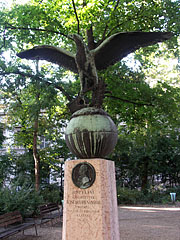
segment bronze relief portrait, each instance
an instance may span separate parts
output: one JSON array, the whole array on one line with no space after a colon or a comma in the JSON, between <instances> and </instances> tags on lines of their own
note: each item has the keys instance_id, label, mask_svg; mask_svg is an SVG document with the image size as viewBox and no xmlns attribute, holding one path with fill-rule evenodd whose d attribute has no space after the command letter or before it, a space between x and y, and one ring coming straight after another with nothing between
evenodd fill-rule
<instances>
[{"instance_id":1,"label":"bronze relief portrait","mask_svg":"<svg viewBox=\"0 0 180 240\"><path fill-rule=\"evenodd\" d=\"M72 180L75 185L79 188L84 189L88 188L93 185L94 182L96 177L96 173L94 168L90 163L86 162L83 162L78 164L73 168L72 173Z\"/></svg>"}]
</instances>

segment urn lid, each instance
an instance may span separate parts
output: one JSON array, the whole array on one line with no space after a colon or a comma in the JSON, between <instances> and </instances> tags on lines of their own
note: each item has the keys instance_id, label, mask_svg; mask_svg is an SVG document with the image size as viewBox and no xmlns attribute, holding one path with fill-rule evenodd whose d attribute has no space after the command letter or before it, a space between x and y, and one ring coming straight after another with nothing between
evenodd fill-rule
<instances>
[{"instance_id":1,"label":"urn lid","mask_svg":"<svg viewBox=\"0 0 180 240\"><path fill-rule=\"evenodd\" d=\"M110 116L103 110L104 109L94 107L86 107L88 108L84 108L79 110L72 114L71 119L75 117L87 115L97 115L95 114L100 115Z\"/></svg>"}]
</instances>

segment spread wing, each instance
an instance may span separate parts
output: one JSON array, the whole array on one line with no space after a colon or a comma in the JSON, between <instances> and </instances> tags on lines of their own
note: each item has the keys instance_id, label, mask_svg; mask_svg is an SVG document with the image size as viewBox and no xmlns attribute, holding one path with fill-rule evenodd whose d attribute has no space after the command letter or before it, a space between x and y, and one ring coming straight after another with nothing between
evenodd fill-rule
<instances>
[{"instance_id":1,"label":"spread wing","mask_svg":"<svg viewBox=\"0 0 180 240\"><path fill-rule=\"evenodd\" d=\"M76 73L78 72L76 64L74 55L67 51L63 49L52 46L46 45L41 45L43 46L38 46L33 48L29 50L26 50L17 54L18 57L27 59L32 60L45 60L59 65L71 71Z\"/></svg>"},{"instance_id":2,"label":"spread wing","mask_svg":"<svg viewBox=\"0 0 180 240\"><path fill-rule=\"evenodd\" d=\"M165 33L159 32L129 32L125 33L118 33L113 35L108 38L103 42L94 50L92 50L93 53L95 58L95 62L97 70L101 70L105 69L109 66L114 64L119 61L123 58L127 56L128 54L133 52L141 47L145 47L151 45L167 40L173 36L173 34L169 32L163 32Z\"/></svg>"}]
</instances>

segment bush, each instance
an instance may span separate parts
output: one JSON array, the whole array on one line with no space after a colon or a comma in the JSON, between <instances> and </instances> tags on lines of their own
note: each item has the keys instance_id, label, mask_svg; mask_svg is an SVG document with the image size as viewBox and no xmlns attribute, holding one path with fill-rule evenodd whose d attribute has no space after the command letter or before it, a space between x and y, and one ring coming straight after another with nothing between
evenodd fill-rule
<instances>
[{"instance_id":1,"label":"bush","mask_svg":"<svg viewBox=\"0 0 180 240\"><path fill-rule=\"evenodd\" d=\"M122 188L118 186L117 189L117 196L118 204L167 204L171 202L170 193L171 192L175 192L177 197L176 198L177 202L178 201L180 200L180 188L167 189L166 191L162 192L159 190L150 190L146 192L146 194L142 192L135 189L133 190L126 188Z\"/></svg>"},{"instance_id":2,"label":"bush","mask_svg":"<svg viewBox=\"0 0 180 240\"><path fill-rule=\"evenodd\" d=\"M0 191L0 213L2 214L8 212L19 210L23 217L30 216L32 216L38 213L38 206L44 202L43 197L38 194L34 189L25 185L21 187L16 186L18 185L14 185L10 187L12 188L5 187L7 188L2 188Z\"/></svg>"},{"instance_id":3,"label":"bush","mask_svg":"<svg viewBox=\"0 0 180 240\"><path fill-rule=\"evenodd\" d=\"M60 203L61 203L61 201L63 198L62 193L60 193L60 189L58 185L54 184L50 184L52 185L48 185L43 189L41 191L41 195L42 195L44 200L46 201L44 202Z\"/></svg>"},{"instance_id":4,"label":"bush","mask_svg":"<svg viewBox=\"0 0 180 240\"><path fill-rule=\"evenodd\" d=\"M39 205L41 205L47 202L57 203L61 203L61 201L63 197L62 192L60 195L60 191L59 186L55 185L57 184L48 185L42 189L38 192L34 191L34 186L32 186L26 183L23 184L23 186L20 186L19 181L14 182L16 183L11 183L11 187L5 187L1 189L0 190L0 214L3 214L9 212L19 210L23 217L28 217L36 215L39 213Z\"/></svg>"},{"instance_id":5,"label":"bush","mask_svg":"<svg viewBox=\"0 0 180 240\"><path fill-rule=\"evenodd\" d=\"M140 191L136 190L131 190L127 188L125 188L117 187L117 196L118 204L137 204L140 200L141 198L142 200L142 193Z\"/></svg>"}]
</instances>

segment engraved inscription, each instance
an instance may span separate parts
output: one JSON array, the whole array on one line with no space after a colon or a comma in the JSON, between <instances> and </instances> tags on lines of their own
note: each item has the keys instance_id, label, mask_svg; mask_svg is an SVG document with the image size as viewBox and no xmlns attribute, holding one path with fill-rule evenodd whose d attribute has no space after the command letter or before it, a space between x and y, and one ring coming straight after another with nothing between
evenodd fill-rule
<instances>
[{"instance_id":1,"label":"engraved inscription","mask_svg":"<svg viewBox=\"0 0 180 240\"><path fill-rule=\"evenodd\" d=\"M73 215L74 213L76 217L81 218L91 218L96 215L94 214L99 214L100 212L101 206L100 208L101 202L101 201L94 190L88 189L79 189L81 190L76 190L72 191L67 200L67 204L73 206Z\"/></svg>"}]
</instances>

